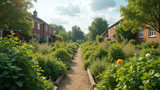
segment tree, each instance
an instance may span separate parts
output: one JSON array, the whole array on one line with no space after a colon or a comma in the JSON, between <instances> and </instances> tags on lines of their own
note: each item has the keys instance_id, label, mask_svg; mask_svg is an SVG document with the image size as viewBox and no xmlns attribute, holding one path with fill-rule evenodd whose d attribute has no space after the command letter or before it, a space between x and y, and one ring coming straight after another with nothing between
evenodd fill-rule
<instances>
[{"instance_id":1,"label":"tree","mask_svg":"<svg viewBox=\"0 0 160 90\"><path fill-rule=\"evenodd\" d=\"M65 31L59 31L59 34L57 35L62 36L62 40L64 41L68 41L68 33Z\"/></svg>"},{"instance_id":2,"label":"tree","mask_svg":"<svg viewBox=\"0 0 160 90\"><path fill-rule=\"evenodd\" d=\"M123 18L124 22L122 24L124 30L130 30L134 33L137 32L138 27L140 27L145 28L149 26L153 27L156 31L160 33L160 0L125 0L129 3L128 4L126 7L122 6L121 6L120 10L121 12L121 16L125 17Z\"/></svg>"},{"instance_id":3,"label":"tree","mask_svg":"<svg viewBox=\"0 0 160 90\"><path fill-rule=\"evenodd\" d=\"M0 29L4 30L2 31L10 29L11 30L15 31L19 31L24 34L31 34L32 30L32 24L28 19L27 21L27 17L30 17L30 13L27 10L31 8L32 8L33 4L32 5L32 1L37 1L35 0L0 0L0 9L1 7L0 12Z\"/></svg>"},{"instance_id":4,"label":"tree","mask_svg":"<svg viewBox=\"0 0 160 90\"><path fill-rule=\"evenodd\" d=\"M59 34L60 31L65 31L65 29L62 25L50 24L54 29L55 31L55 35Z\"/></svg>"},{"instance_id":5,"label":"tree","mask_svg":"<svg viewBox=\"0 0 160 90\"><path fill-rule=\"evenodd\" d=\"M83 40L85 37L83 31L81 31L80 27L75 25L75 26L72 27L72 32L71 33L72 39L75 43L77 40Z\"/></svg>"},{"instance_id":6,"label":"tree","mask_svg":"<svg viewBox=\"0 0 160 90\"><path fill-rule=\"evenodd\" d=\"M101 18L95 18L91 25L91 26L88 27L89 31L89 38L92 40L96 40L96 36L98 35L102 35L101 34L105 32L103 31L107 31L108 33L108 25L106 20L100 17Z\"/></svg>"},{"instance_id":7,"label":"tree","mask_svg":"<svg viewBox=\"0 0 160 90\"><path fill-rule=\"evenodd\" d=\"M114 34L117 41L120 42L124 41L128 41L133 38L134 34L130 31L124 31L122 26L120 25L121 26L116 26Z\"/></svg>"}]
</instances>

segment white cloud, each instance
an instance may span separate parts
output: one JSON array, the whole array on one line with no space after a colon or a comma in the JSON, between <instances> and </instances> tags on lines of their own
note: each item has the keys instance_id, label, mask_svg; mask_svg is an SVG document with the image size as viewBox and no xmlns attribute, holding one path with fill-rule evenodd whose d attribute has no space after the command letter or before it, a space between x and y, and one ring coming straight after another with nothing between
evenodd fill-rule
<instances>
[{"instance_id":1,"label":"white cloud","mask_svg":"<svg viewBox=\"0 0 160 90\"><path fill-rule=\"evenodd\" d=\"M57 5L54 9L58 14L62 15L75 16L79 15L80 13L80 8L77 4L73 3L66 3L68 4L61 5Z\"/></svg>"},{"instance_id":2,"label":"white cloud","mask_svg":"<svg viewBox=\"0 0 160 90\"><path fill-rule=\"evenodd\" d=\"M96 11L107 10L111 11L115 9L112 9L116 7L116 1L114 0L86 0L87 2L87 4L90 10L92 11Z\"/></svg>"}]
</instances>

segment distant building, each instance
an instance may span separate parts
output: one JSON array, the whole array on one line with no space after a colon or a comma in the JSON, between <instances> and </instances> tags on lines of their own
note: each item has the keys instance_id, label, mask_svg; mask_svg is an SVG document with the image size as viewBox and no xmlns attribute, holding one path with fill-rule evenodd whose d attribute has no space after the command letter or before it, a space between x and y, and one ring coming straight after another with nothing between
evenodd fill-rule
<instances>
[{"instance_id":1,"label":"distant building","mask_svg":"<svg viewBox=\"0 0 160 90\"><path fill-rule=\"evenodd\" d=\"M136 29L138 30L134 37L134 39L138 42L143 42L150 41L159 42L160 44L160 34L152 28L153 27L147 26L151 28L147 29L143 29L139 28ZM105 32L101 35L105 38L104 39L108 38L112 40L115 40L114 31L115 31L115 27L121 23L119 22L124 20L122 19L121 19L115 23L108 28L108 33Z\"/></svg>"},{"instance_id":2,"label":"distant building","mask_svg":"<svg viewBox=\"0 0 160 90\"><path fill-rule=\"evenodd\" d=\"M32 28L32 33L34 37L38 41L42 38L44 38L48 43L49 39L49 38L53 38L54 40L55 36L53 34L53 27L51 26L43 20L39 18L38 17L38 13L36 10L34 11L32 16L27 18L28 19L32 22L33 22L33 27L32 25L33 30ZM8 35L8 33L9 35L11 30L2 32L2 30L0 30L0 37L2 37L3 35L3 37ZM14 33L17 35L14 35L20 38L18 39L23 39L23 35L19 32L18 31L14 31Z\"/></svg>"}]
</instances>

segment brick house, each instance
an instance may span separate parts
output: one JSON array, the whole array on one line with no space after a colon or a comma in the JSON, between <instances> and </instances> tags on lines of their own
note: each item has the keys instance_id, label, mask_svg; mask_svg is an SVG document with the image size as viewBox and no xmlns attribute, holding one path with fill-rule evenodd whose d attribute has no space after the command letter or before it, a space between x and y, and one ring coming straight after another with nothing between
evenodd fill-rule
<instances>
[{"instance_id":1,"label":"brick house","mask_svg":"<svg viewBox=\"0 0 160 90\"><path fill-rule=\"evenodd\" d=\"M138 28L138 30L134 37L134 39L138 42L143 42L150 41L159 42L160 44L160 34L153 29L154 28L147 26L150 28L146 29L148 28L144 29ZM115 28L118 24L119 26L120 21L124 21L121 19L115 23L108 28L108 33L103 32L105 33L101 35L105 38L104 39L108 38L112 40L115 40L114 33Z\"/></svg>"},{"instance_id":2,"label":"brick house","mask_svg":"<svg viewBox=\"0 0 160 90\"><path fill-rule=\"evenodd\" d=\"M51 26L43 20L39 18L38 19L38 14L36 10L34 11L32 16L27 18L28 19L32 22L33 22L33 27L32 25L33 30L32 28L32 33L34 37L38 41L41 39L39 38L44 38L48 43L49 39L49 38L53 38L54 40L55 36L53 34L53 27ZM0 31L0 37L4 36L2 37L4 37L8 35L9 33L10 35L10 31L4 31L3 33L1 29ZM15 32L15 36L19 37L18 38L23 40L23 37L21 33L17 31L13 31Z\"/></svg>"}]
</instances>

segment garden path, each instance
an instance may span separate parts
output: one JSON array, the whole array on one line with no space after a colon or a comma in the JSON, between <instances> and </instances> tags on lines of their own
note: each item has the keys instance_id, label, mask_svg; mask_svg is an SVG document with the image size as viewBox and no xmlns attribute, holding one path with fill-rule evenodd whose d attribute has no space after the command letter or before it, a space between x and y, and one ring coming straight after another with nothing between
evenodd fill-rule
<instances>
[{"instance_id":1,"label":"garden path","mask_svg":"<svg viewBox=\"0 0 160 90\"><path fill-rule=\"evenodd\" d=\"M69 70L67 74L65 76L61 82L58 87L58 90L93 90L93 89L89 80L89 78L86 70L83 69L83 61L81 57L81 52L80 48L78 48L78 52L76 53L75 57L72 61L71 66L71 70Z\"/></svg>"}]
</instances>

